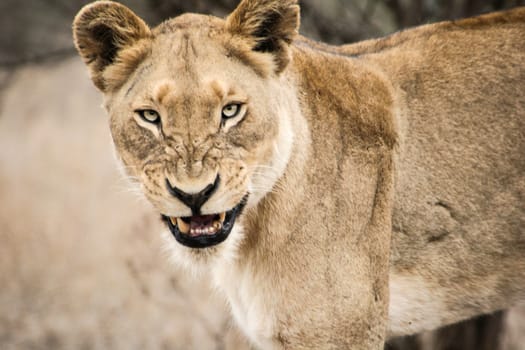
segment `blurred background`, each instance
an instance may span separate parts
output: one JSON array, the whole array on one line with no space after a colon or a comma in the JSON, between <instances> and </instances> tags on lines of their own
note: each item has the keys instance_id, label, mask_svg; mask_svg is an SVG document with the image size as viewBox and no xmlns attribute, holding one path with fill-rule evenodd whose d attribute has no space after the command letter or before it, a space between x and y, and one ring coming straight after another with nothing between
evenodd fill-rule
<instances>
[{"instance_id":1,"label":"blurred background","mask_svg":"<svg viewBox=\"0 0 525 350\"><path fill-rule=\"evenodd\" d=\"M101 97L88 78L87 71L74 51L70 27L74 15L88 0L1 0L0 5L0 349L250 349L231 321L224 301L207 285L207 276L194 277L186 275L170 264L160 238L162 228L157 214L140 198L129 192L127 184L115 168L106 117L101 107ZM411 26L447 19L454 19L524 5L525 0L302 0L302 34L334 44L381 36ZM439 350L452 349L525 350L525 309L515 308L415 336L392 340L387 348L392 350L403 349ZM187 11L209 13L223 17L235 7L237 0L128 0L123 2L152 25Z\"/></svg>"}]
</instances>

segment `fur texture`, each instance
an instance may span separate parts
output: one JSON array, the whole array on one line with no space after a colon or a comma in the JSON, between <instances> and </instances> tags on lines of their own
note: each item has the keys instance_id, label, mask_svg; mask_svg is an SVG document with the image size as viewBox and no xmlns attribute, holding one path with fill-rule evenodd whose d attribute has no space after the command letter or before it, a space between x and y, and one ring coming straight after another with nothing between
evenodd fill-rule
<instances>
[{"instance_id":1,"label":"fur texture","mask_svg":"<svg viewBox=\"0 0 525 350\"><path fill-rule=\"evenodd\" d=\"M227 240L218 246L202 249L189 249L167 238L175 259L192 270L209 269L218 288L223 291L241 328L257 348L269 349L381 349L387 336L413 333L502 308L525 299L525 207L524 203L525 137L525 8L473 19L435 24L399 33L387 38L338 47L313 42L297 35L299 11L296 1L244 0L226 20L189 13L169 20L151 30L129 10L113 2L96 2L80 11L74 24L76 46L89 67L96 86L104 93L113 139L121 162L160 214L173 217L192 216L191 210L166 190L166 180L188 193L197 193L220 174L221 185L201 209L207 215L232 209L249 193L248 203ZM220 112L232 103L242 106L235 118L223 118ZM154 110L160 118L155 125L139 116L141 110Z\"/></svg>"}]
</instances>

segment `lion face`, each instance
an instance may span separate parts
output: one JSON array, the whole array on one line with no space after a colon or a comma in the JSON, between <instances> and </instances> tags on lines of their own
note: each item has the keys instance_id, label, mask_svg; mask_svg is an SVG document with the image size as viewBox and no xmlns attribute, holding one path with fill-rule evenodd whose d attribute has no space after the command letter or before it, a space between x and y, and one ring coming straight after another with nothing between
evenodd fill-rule
<instances>
[{"instance_id":1,"label":"lion face","mask_svg":"<svg viewBox=\"0 0 525 350\"><path fill-rule=\"evenodd\" d=\"M241 217L244 208L255 206L272 188L284 171L293 141L289 117L289 97L280 74L287 62L288 54L274 37L275 51L255 51L251 45L259 42L237 34L242 28L236 28L233 19L226 21L199 15L184 15L164 23L151 32L128 8L109 2L97 2L78 16L75 22L77 47L92 69L94 83L105 93L105 106L110 116L110 127L117 154L125 171L156 209L177 241L188 248L209 248L226 240ZM118 33L110 34L119 38L112 45L120 44L127 38L121 25L141 27L129 45L105 48L104 52L85 52L89 44L83 37L89 35L90 40L100 40L99 45L111 45L103 31L110 27ZM108 26L108 18L101 24L81 25L86 18L100 18L102 14L118 17L115 27ZM116 51L115 57L106 57L111 50ZM94 9L102 13L87 15Z\"/></svg>"},{"instance_id":2,"label":"lion face","mask_svg":"<svg viewBox=\"0 0 525 350\"><path fill-rule=\"evenodd\" d=\"M137 180L146 196L160 212L171 231L180 243L193 247L207 247L222 242L228 235L251 194L271 189L272 184L261 180L271 178L268 170L274 167L276 155L274 147L279 131L279 109L264 92L271 90L272 81L260 77L251 69L227 55L223 48L204 38L187 36L183 33L171 33L153 43L152 56L158 51L161 58L147 58L134 75L107 104L111 119L111 131L117 151L129 175Z\"/></svg>"}]
</instances>

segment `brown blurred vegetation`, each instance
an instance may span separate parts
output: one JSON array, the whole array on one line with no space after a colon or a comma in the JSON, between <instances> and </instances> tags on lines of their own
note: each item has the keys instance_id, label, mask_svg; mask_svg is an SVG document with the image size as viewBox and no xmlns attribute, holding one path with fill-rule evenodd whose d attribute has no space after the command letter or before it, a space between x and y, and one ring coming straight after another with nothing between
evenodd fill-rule
<instances>
[{"instance_id":1,"label":"brown blurred vegetation","mask_svg":"<svg viewBox=\"0 0 525 350\"><path fill-rule=\"evenodd\" d=\"M335 44L380 36L415 25L449 19L454 19L524 5L524 0L302 0L302 33L313 38ZM72 18L81 6L90 1L83 0L1 0L0 10L0 112L6 112L2 105L6 91L20 66L48 64L64 60L74 56L70 28ZM391 341L387 349L465 350L502 348L501 335L505 334L508 317L504 312L500 312L420 335ZM34 245L43 238L42 249L54 239L48 231L44 236L38 229L49 222L42 218L37 230L24 236L19 233L22 223L14 223L13 218L21 218L21 210L45 212L45 196L43 202L37 205L26 199L17 212L16 202L0 215L0 238L5 239L24 237L32 241L26 244L16 245L18 252L3 250L4 260L0 259L0 273L18 273L12 259L37 259L31 252L25 253L27 245ZM236 6L237 0L128 0L122 1L153 25L166 18L190 11L208 13L224 16ZM174 297L181 296L190 300L190 292L180 286L185 280L180 277L170 277L164 282L152 276L154 270L171 275L140 260L147 268L135 268L136 248L144 259L151 258L156 253L146 251L144 246L154 250L149 238L145 245L135 238L134 245L125 252L119 252L129 276L122 277L115 276L114 280L125 279L139 280L140 290L132 293L152 294L151 288L163 284L162 288L171 290ZM37 292L16 279L0 275L0 282L11 280L10 284L0 287L0 314L9 314L9 327L17 327L16 313L39 312L30 308ZM54 349L62 334L58 331L47 336L47 340L34 343L20 342L20 348ZM0 333L0 348L9 343L15 336L5 327ZM129 228L129 233L123 233L124 229L116 230L120 234L135 235L145 227L122 225ZM163 314L164 306L146 306L155 309L155 317L171 317ZM223 325L212 330L213 338L221 338ZM70 242L60 249L81 249L76 242ZM44 283L46 276L36 273L26 277L40 280ZM67 320L56 315L63 329L67 329ZM144 326L142 332L155 332L155 327ZM118 336L125 337L132 330L120 330ZM14 199L5 197L0 196L5 205ZM63 253L70 259L79 258L73 253ZM96 343L86 343L85 348L97 348ZM19 185L25 187L29 181L21 178ZM112 189L99 189L99 196ZM81 263L77 262L72 265L82 271ZM0 178L9 176L8 172L0 172ZM5 124L0 124L0 131L7 131ZM207 317L203 312L199 311L201 320ZM75 200L63 195L65 202ZM94 242L88 242L90 247L98 247ZM122 210L114 215L127 215ZM183 314L196 314L187 309ZM94 155L91 161L96 163L98 158ZM226 343L220 343L222 348L227 348ZM192 300L197 306L200 300ZM11 253L12 260L5 257ZM67 111L74 111L74 106ZM87 285L94 288L101 286ZM101 174L90 174L95 177ZM67 94L67 89L61 92ZM219 313L225 309L219 308Z\"/></svg>"},{"instance_id":2,"label":"brown blurred vegetation","mask_svg":"<svg viewBox=\"0 0 525 350\"><path fill-rule=\"evenodd\" d=\"M316 39L335 44L352 42L368 38L382 36L401 29L421 24L450 19L454 19L525 5L525 0L301 0L302 18L302 34ZM3 0L0 4L0 49L0 66L13 66L21 63L44 60L73 54L69 28L73 17L82 6L90 2L89 0ZM238 0L123 0L122 2L146 19L149 24L154 25L167 18L186 12L200 12L223 16L230 12L237 4Z\"/></svg>"}]
</instances>

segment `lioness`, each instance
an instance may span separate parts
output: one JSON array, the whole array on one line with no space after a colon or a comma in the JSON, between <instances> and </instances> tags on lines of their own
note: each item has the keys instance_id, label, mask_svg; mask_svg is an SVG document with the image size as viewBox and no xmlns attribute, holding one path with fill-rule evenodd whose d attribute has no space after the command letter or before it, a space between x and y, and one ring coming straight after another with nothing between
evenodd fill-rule
<instances>
[{"instance_id":1,"label":"lioness","mask_svg":"<svg viewBox=\"0 0 525 350\"><path fill-rule=\"evenodd\" d=\"M298 36L299 9L296 0L243 0L227 19L186 13L151 29L125 6L104 0L84 7L73 21L76 47L87 65L95 85L103 92L117 154L127 173L162 216L170 233L169 243L175 258L189 269L209 269L217 287L224 292L237 323L256 347L263 349L380 349L388 336L410 334L502 308L525 299L525 8L459 21L439 23L401 32L386 38L336 48Z\"/></svg>"}]
</instances>

